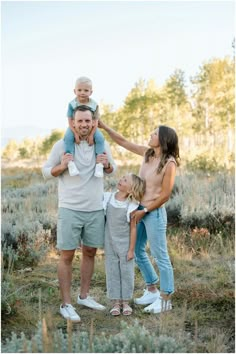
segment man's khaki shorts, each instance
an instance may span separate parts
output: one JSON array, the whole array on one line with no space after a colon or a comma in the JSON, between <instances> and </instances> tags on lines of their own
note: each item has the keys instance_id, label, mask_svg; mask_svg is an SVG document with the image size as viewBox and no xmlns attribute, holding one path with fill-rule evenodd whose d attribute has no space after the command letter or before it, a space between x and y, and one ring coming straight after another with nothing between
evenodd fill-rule
<instances>
[{"instance_id":1,"label":"man's khaki shorts","mask_svg":"<svg viewBox=\"0 0 236 354\"><path fill-rule=\"evenodd\" d=\"M77 211L65 208L59 208L58 212L57 231L57 248L61 250L73 250L77 248L82 243L83 245L95 248L103 248L104 244L104 226L105 222L104 215L104 210L89 212Z\"/></svg>"}]
</instances>

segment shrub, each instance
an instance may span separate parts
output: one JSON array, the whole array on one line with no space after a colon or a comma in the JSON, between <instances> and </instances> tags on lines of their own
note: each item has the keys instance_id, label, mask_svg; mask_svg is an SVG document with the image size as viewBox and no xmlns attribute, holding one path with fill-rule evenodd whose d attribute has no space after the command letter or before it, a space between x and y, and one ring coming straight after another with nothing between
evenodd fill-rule
<instances>
[{"instance_id":1,"label":"shrub","mask_svg":"<svg viewBox=\"0 0 236 354\"><path fill-rule=\"evenodd\" d=\"M200 171L208 173L211 172L217 172L222 169L222 166L220 166L215 158L209 158L208 156L200 155L201 156L197 156L194 160L186 162L186 169L189 171Z\"/></svg>"},{"instance_id":2,"label":"shrub","mask_svg":"<svg viewBox=\"0 0 236 354\"><path fill-rule=\"evenodd\" d=\"M28 353L37 352L61 352L84 353L158 353L180 353L186 352L191 346L191 342L187 339L179 339L179 342L174 338L164 335L157 336L155 333L150 333L144 326L140 326L139 321L134 321L133 325L128 325L121 321L121 332L115 335L106 336L104 333L99 336L94 335L81 331L72 333L70 327L67 333L63 334L62 330L57 330L52 333L48 334L45 321L39 323L37 331L35 335L30 339L27 339L24 333L22 332L21 337L17 337L15 333L12 333L11 339L7 339L2 348L5 353L11 353L24 352Z\"/></svg>"},{"instance_id":3,"label":"shrub","mask_svg":"<svg viewBox=\"0 0 236 354\"><path fill-rule=\"evenodd\" d=\"M1 227L2 241L2 245L10 246L18 257L17 266L18 267L24 264L24 266L35 265L45 253L48 247L48 244L55 242L57 193L56 193L56 184L54 180L53 182L47 184L38 184L22 188L8 188L3 190L2 195L2 223ZM5 248L3 248L3 258L8 256L5 253Z\"/></svg>"},{"instance_id":4,"label":"shrub","mask_svg":"<svg viewBox=\"0 0 236 354\"><path fill-rule=\"evenodd\" d=\"M57 179L50 180L46 183L34 183L39 179L38 175L35 171L31 171L25 177L28 186L24 186L24 174L17 172L16 181L11 174L4 177L4 187L2 191L2 245L5 244L13 249L18 258L16 265L18 268L25 262L24 266L36 264L44 254L49 244L55 245L56 237L57 213ZM170 199L166 204L168 218L168 222L177 226L182 226L187 230L197 228L207 228L210 233L221 232L225 236L234 234L235 217L234 212L234 179L231 175L218 173L213 175L207 176L203 174L191 173L177 176L175 185ZM104 191L115 191L118 177L129 171L133 171L138 166L131 166L131 168L125 166L118 169L116 176L106 177ZM9 187L10 182L19 186L17 187ZM3 250L3 257L7 256Z\"/></svg>"},{"instance_id":5,"label":"shrub","mask_svg":"<svg viewBox=\"0 0 236 354\"><path fill-rule=\"evenodd\" d=\"M17 257L14 251L11 247L7 246L4 244L2 248L2 253L6 256L2 257L2 265L1 270L2 268L1 279L1 313L7 315L9 315L14 307L16 298L15 297L15 290L11 275L14 267L14 264L17 259Z\"/></svg>"},{"instance_id":6,"label":"shrub","mask_svg":"<svg viewBox=\"0 0 236 354\"><path fill-rule=\"evenodd\" d=\"M166 206L167 207L168 219L170 223L176 223L187 228L192 228L197 227L202 228L208 228L210 232L213 232L223 230L231 234L234 232L235 221L234 202L234 177L227 174L218 174L208 177L195 174L193 175L189 175L177 176L176 181L176 186L175 191L171 198L168 202Z\"/></svg>"},{"instance_id":7,"label":"shrub","mask_svg":"<svg viewBox=\"0 0 236 354\"><path fill-rule=\"evenodd\" d=\"M190 160L186 160L185 163L185 167L187 171L196 173L196 171L200 171L206 173L212 173L224 171L229 171L233 172L234 170L234 155L229 153L226 156L225 154L222 158L222 153L223 152L219 151L218 152L214 151L214 153L208 151L202 153L198 155L194 158Z\"/></svg>"}]
</instances>

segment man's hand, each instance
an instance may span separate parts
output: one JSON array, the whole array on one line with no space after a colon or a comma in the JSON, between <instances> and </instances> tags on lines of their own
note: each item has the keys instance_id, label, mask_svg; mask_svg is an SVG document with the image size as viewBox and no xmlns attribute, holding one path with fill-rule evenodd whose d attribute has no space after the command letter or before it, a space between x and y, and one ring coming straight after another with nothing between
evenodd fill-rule
<instances>
[{"instance_id":1,"label":"man's hand","mask_svg":"<svg viewBox=\"0 0 236 354\"><path fill-rule=\"evenodd\" d=\"M97 163L102 163L104 167L104 168L108 167L109 161L108 163L108 159L106 153L102 154L97 155L96 162Z\"/></svg>"},{"instance_id":2,"label":"man's hand","mask_svg":"<svg viewBox=\"0 0 236 354\"><path fill-rule=\"evenodd\" d=\"M68 153L64 153L66 154L62 155L61 161L61 165L66 169L68 167L68 163L73 160L73 155Z\"/></svg>"}]
</instances>

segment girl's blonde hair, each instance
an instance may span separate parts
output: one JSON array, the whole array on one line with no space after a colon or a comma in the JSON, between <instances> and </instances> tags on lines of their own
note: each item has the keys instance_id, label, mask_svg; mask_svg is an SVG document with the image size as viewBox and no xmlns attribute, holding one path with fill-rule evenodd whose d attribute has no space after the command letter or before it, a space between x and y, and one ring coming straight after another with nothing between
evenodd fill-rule
<instances>
[{"instance_id":1,"label":"girl's blonde hair","mask_svg":"<svg viewBox=\"0 0 236 354\"><path fill-rule=\"evenodd\" d=\"M131 179L132 177L132 182L131 191L129 197L129 198L134 199L139 202L141 201L145 192L146 186L146 185L145 181L138 176L132 173L130 173Z\"/></svg>"}]
</instances>

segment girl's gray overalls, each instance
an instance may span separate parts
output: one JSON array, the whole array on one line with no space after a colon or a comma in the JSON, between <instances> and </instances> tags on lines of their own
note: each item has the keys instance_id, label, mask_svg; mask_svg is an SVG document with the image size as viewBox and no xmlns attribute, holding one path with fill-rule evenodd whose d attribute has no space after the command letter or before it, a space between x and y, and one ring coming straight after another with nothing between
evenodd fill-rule
<instances>
[{"instance_id":1,"label":"girl's gray overalls","mask_svg":"<svg viewBox=\"0 0 236 354\"><path fill-rule=\"evenodd\" d=\"M127 261L127 256L130 240L130 226L127 220L127 208L116 208L108 201L106 213L105 238L105 260L106 274L107 296L113 300L120 299L125 300L129 300L133 297L134 283L134 259Z\"/></svg>"}]
</instances>

